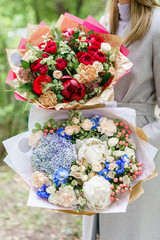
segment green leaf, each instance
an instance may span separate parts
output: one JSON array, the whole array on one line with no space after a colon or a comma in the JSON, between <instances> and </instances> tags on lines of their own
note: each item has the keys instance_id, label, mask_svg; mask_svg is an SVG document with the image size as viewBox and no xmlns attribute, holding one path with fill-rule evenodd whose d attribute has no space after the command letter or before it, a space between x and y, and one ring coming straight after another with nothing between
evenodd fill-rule
<instances>
[{"instance_id":1,"label":"green leaf","mask_svg":"<svg viewBox=\"0 0 160 240\"><path fill-rule=\"evenodd\" d=\"M52 125L53 125L55 121L53 120L55 119L49 119L49 123Z\"/></svg>"},{"instance_id":2,"label":"green leaf","mask_svg":"<svg viewBox=\"0 0 160 240\"><path fill-rule=\"evenodd\" d=\"M108 83L111 77L111 73L109 72L106 73L100 76L103 80L102 81L100 84L100 86L102 86L107 83Z\"/></svg>"},{"instance_id":3,"label":"green leaf","mask_svg":"<svg viewBox=\"0 0 160 240\"><path fill-rule=\"evenodd\" d=\"M21 62L23 68L25 69L30 68L30 66L29 62L28 62L24 60L19 61Z\"/></svg>"},{"instance_id":4,"label":"green leaf","mask_svg":"<svg viewBox=\"0 0 160 240\"><path fill-rule=\"evenodd\" d=\"M37 129L41 129L41 124L37 123L35 123L35 126Z\"/></svg>"},{"instance_id":5,"label":"green leaf","mask_svg":"<svg viewBox=\"0 0 160 240\"><path fill-rule=\"evenodd\" d=\"M58 102L59 102L63 101L61 100L65 98L60 94L57 94L57 98Z\"/></svg>"},{"instance_id":6,"label":"green leaf","mask_svg":"<svg viewBox=\"0 0 160 240\"><path fill-rule=\"evenodd\" d=\"M73 35L74 38L77 39L79 38L80 32L78 31L79 32L75 32Z\"/></svg>"},{"instance_id":7,"label":"green leaf","mask_svg":"<svg viewBox=\"0 0 160 240\"><path fill-rule=\"evenodd\" d=\"M89 34L87 35L94 34L94 30L93 29L87 33Z\"/></svg>"}]
</instances>

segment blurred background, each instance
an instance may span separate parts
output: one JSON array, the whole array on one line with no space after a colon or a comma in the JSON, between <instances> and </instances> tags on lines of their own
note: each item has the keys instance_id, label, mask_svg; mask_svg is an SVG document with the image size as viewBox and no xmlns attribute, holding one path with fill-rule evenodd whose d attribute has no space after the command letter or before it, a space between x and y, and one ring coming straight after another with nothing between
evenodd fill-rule
<instances>
[{"instance_id":1,"label":"blurred background","mask_svg":"<svg viewBox=\"0 0 160 240\"><path fill-rule=\"evenodd\" d=\"M27 23L37 24L41 21L43 21L48 25L54 25L58 19L61 13L68 12L84 19L90 14L91 15L98 20L104 13L107 0L44 0L13 0L0 0L0 240L45 240L81 240L81 226L82 220L80 216L66 214L64 213L60 213L45 209L34 208L30 208L26 206L28 194L20 185L13 180L14 172L2 162L6 154L2 141L27 130L27 126L29 107L24 112L25 102L15 101L14 94L9 86L4 83L6 79L9 71L9 66L6 54L6 48L17 48L20 38L26 34L26 29Z\"/></svg>"},{"instance_id":2,"label":"blurred background","mask_svg":"<svg viewBox=\"0 0 160 240\"><path fill-rule=\"evenodd\" d=\"M2 163L6 153L2 143L3 140L11 137L27 130L27 125L29 105L27 111L24 112L25 104L24 102L15 101L14 94L9 86L4 83L6 79L9 71L9 66L6 54L6 48L16 49L21 37L25 37L27 23L37 24L43 21L48 25L54 25L58 19L61 13L68 12L84 19L90 14L91 15L98 20L103 15L106 3L106 0L44 0L13 0L0 0L0 240L24 240L28 239L45 240L63 240L76 240L81 239L81 217L67 214L54 212L46 209L30 208L26 206L28 194L22 187L13 180L14 172Z\"/></svg>"}]
</instances>

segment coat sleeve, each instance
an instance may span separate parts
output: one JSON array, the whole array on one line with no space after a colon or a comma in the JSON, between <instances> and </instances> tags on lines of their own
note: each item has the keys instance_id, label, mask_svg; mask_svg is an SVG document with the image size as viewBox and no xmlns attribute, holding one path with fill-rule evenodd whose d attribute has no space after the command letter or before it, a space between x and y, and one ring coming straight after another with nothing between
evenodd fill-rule
<instances>
[{"instance_id":1,"label":"coat sleeve","mask_svg":"<svg viewBox=\"0 0 160 240\"><path fill-rule=\"evenodd\" d=\"M152 36L153 38L153 73L155 84L156 95L157 99L157 103L160 109L160 29L157 24L156 30L156 34ZM152 122L152 123L146 125L142 128L147 135L151 144L157 148L160 149L160 118L156 119L158 120ZM160 14L159 16L159 23L160 21Z\"/></svg>"}]
</instances>

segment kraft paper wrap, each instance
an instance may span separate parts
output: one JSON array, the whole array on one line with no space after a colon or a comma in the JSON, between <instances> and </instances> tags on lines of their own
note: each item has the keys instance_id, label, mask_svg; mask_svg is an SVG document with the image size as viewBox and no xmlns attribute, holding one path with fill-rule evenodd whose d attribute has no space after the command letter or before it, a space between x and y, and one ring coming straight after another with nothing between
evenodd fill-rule
<instances>
[{"instance_id":1,"label":"kraft paper wrap","mask_svg":"<svg viewBox=\"0 0 160 240\"><path fill-rule=\"evenodd\" d=\"M122 54L119 50L122 43L122 38L119 36L117 36L109 34L102 33L98 33L99 35L105 39L105 41L110 43L110 45L118 50L117 56L116 60L114 64L115 72L116 72L111 84L102 92L100 96L93 97L93 98L87 101L83 104L77 103L72 104L68 103L60 103L54 106L50 107L44 107L38 100L32 101L31 102L37 105L42 108L49 109L53 109L57 110L64 109L71 109L80 108L84 106L89 106L89 107L93 105L98 104L105 102L109 102L114 100L114 94L113 87L116 83L122 76L126 74L127 71L129 71L133 64L131 63L129 59ZM51 27L39 25L34 25L28 24L27 31L27 43L29 43L35 46L37 46L41 43L43 39L42 36L48 33L50 34ZM56 25L56 27L62 30L62 31L65 30L70 27L77 27L80 25L76 21L72 20L69 18L62 15L61 16ZM27 50L13 49L14 50L8 49L7 48L7 52L9 63L13 72L17 75L18 71L21 67L18 67L13 64L11 60L11 55L14 53L18 53L22 55L22 59ZM26 94L21 93L17 91L15 92L25 99L26 99ZM13 81L15 81L19 80L18 78ZM85 27L85 31L89 31L86 29Z\"/></svg>"},{"instance_id":2,"label":"kraft paper wrap","mask_svg":"<svg viewBox=\"0 0 160 240\"><path fill-rule=\"evenodd\" d=\"M129 204L137 199L144 193L144 189L143 188L142 183L152 179L153 178L159 175L158 174L158 173L155 169L152 174L142 181L140 181L134 186L132 191L130 195ZM14 180L19 183L22 187L28 191L30 191L30 186L17 174L16 173L13 177ZM56 211L68 213L72 214L81 215L86 215L90 216L96 214L96 212L94 213L95 212L91 212L93 213L84 211L77 212L73 210L56 210ZM143 130L137 127L136 130L139 137L143 140L147 142L149 142L147 135L143 132Z\"/></svg>"}]
</instances>

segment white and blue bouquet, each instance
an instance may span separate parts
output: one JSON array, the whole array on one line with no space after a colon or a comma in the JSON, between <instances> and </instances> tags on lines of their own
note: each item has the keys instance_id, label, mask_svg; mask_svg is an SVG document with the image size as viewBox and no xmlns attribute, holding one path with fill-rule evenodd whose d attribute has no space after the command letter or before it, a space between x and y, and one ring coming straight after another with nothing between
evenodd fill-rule
<instances>
[{"instance_id":1,"label":"white and blue bouquet","mask_svg":"<svg viewBox=\"0 0 160 240\"><path fill-rule=\"evenodd\" d=\"M39 206L57 209L70 210L81 213L90 212L114 212L125 211L132 191L137 183L147 178L154 170L154 164L153 159L157 151L146 142L141 139L137 134L135 125L125 119L127 115L131 121L134 111L130 114L124 110L120 113L120 109L97 109L76 111L70 110L67 114L64 110L55 114L51 111L41 115L41 110L37 109L31 110L30 123L29 121L31 131L18 136L17 150L15 148L10 149L11 143L4 143L8 151L10 160L10 166L13 161L15 165L19 165L19 169L15 171L31 186L30 196L28 204L32 206ZM13 152L14 156L22 159L13 160ZM150 149L149 153L145 153L146 148ZM34 122L32 117L34 114ZM136 195L138 193L133 191ZM39 122L36 122L37 118Z\"/></svg>"}]
</instances>

